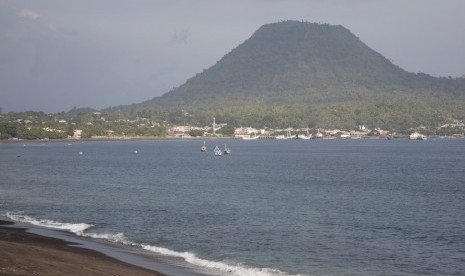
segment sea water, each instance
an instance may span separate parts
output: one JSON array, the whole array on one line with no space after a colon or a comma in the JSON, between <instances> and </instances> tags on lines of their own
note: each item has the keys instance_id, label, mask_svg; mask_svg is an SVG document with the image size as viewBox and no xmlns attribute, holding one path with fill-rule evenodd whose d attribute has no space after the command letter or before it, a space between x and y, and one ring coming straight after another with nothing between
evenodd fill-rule
<instances>
[{"instance_id":1,"label":"sea water","mask_svg":"<svg viewBox=\"0 0 465 276\"><path fill-rule=\"evenodd\" d=\"M252 275L463 275L465 268L465 139L431 139L426 141L348 140L258 140L254 141L228 140L207 141L208 152L199 152L204 141L142 141L26 143L0 144L0 213L12 219L71 232L77 235L136 248L141 251L178 259L196 266L210 269L211 274ZM215 158L212 150L216 144L222 149L225 143L234 153Z\"/></svg>"}]
</instances>

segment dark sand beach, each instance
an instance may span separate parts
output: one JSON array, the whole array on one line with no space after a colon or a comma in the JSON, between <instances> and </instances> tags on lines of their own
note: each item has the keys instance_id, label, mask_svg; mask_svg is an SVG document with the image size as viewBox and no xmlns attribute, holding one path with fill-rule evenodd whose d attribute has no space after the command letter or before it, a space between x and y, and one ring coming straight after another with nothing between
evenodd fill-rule
<instances>
[{"instance_id":1,"label":"dark sand beach","mask_svg":"<svg viewBox=\"0 0 465 276\"><path fill-rule=\"evenodd\" d=\"M126 275L145 276L164 275L159 273L125 263L112 258L108 257L101 253L92 250L71 246L68 242L58 239L46 237L26 232L25 229L4 227L12 222L4 221L0 221L0 275L109 275Z\"/></svg>"}]
</instances>

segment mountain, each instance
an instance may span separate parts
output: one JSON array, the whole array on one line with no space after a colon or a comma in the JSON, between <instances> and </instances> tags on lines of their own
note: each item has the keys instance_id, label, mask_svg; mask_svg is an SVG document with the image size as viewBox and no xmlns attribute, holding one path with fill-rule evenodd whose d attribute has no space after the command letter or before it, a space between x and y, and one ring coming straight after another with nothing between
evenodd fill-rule
<instances>
[{"instance_id":1,"label":"mountain","mask_svg":"<svg viewBox=\"0 0 465 276\"><path fill-rule=\"evenodd\" d=\"M465 99L465 81L458 79L435 78L423 73L415 74L403 70L369 47L347 29L341 26L293 21L285 21L262 26L250 38L226 55L213 66L189 79L182 85L159 97L125 108L132 113L145 112L155 116L165 110L189 110L193 118L201 123L216 112L216 116L236 124L266 125L273 124L296 124L306 126L321 126L326 125L346 127L360 123L391 127L397 125L432 124L451 119L465 119L464 111L457 113ZM342 114L334 115L332 110L344 110L349 116ZM411 111L412 107L420 108L422 112ZM283 120L282 116L297 118ZM291 117L287 113L296 114ZM247 118L245 114L253 114Z\"/></svg>"}]
</instances>

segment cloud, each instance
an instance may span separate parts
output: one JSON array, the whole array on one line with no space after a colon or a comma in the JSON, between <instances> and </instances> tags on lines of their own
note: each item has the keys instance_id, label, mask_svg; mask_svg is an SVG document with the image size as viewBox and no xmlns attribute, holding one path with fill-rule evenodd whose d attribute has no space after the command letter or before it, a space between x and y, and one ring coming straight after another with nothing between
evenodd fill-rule
<instances>
[{"instance_id":1,"label":"cloud","mask_svg":"<svg viewBox=\"0 0 465 276\"><path fill-rule=\"evenodd\" d=\"M42 16L37 12L32 10L26 9L22 9L18 14L18 16L25 18L32 19L32 20L36 20Z\"/></svg>"}]
</instances>

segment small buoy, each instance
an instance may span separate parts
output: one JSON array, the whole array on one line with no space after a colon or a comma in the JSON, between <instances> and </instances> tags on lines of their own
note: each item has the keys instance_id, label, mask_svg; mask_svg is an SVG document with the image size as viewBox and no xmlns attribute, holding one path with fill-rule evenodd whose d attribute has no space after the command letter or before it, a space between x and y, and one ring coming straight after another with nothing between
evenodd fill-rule
<instances>
[{"instance_id":1,"label":"small buoy","mask_svg":"<svg viewBox=\"0 0 465 276\"><path fill-rule=\"evenodd\" d=\"M136 154L139 152L136 150L133 152Z\"/></svg>"},{"instance_id":2,"label":"small buoy","mask_svg":"<svg viewBox=\"0 0 465 276\"><path fill-rule=\"evenodd\" d=\"M84 153L81 151L80 150L79 155L82 155Z\"/></svg>"}]
</instances>

